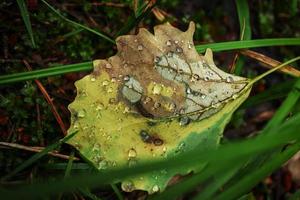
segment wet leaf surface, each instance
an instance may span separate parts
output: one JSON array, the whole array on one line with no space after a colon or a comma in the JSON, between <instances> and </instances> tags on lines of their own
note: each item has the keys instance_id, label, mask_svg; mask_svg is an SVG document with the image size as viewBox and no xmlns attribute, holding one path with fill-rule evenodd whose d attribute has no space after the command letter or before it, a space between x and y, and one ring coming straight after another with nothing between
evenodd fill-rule
<instances>
[{"instance_id":1,"label":"wet leaf surface","mask_svg":"<svg viewBox=\"0 0 300 200\"><path fill-rule=\"evenodd\" d=\"M77 148L83 156L93 163L96 168L103 170L124 166L133 166L141 162L172 157L199 146L206 150L217 147L222 136L223 129L230 119L232 114L247 97L251 87L246 87L249 82L246 78L235 76L224 72L217 68L213 61L212 51L208 48L204 56L197 54L193 44L194 23L191 22L187 31L183 32L167 24L154 27L154 35L144 29L140 29L139 34L121 36L116 39L118 50L116 55L105 60L95 60L93 73L76 82L77 96L74 102L68 106L72 114L70 132L78 130L77 135L68 142ZM205 163L199 163L195 162L195 166L190 168L183 166L171 171L163 169L125 180L121 180L123 190L129 192L136 189L145 190L151 193L163 191L172 177L178 174L187 174L193 171L198 172Z\"/></svg>"}]
</instances>

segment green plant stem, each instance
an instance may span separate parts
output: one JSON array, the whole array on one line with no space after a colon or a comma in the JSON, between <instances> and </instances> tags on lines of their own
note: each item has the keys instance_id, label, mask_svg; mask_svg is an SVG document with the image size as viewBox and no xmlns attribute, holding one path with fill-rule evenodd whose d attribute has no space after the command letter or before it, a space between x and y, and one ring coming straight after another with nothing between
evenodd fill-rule
<instances>
[{"instance_id":1,"label":"green plant stem","mask_svg":"<svg viewBox=\"0 0 300 200\"><path fill-rule=\"evenodd\" d=\"M71 20L62 15L61 13L44 0L41 0L46 6L56 14L62 19L74 26L77 27L79 27L90 32L95 34L108 41L112 43L113 44L115 44L115 41L109 37L100 32L90 28L86 26Z\"/></svg>"},{"instance_id":2,"label":"green plant stem","mask_svg":"<svg viewBox=\"0 0 300 200\"><path fill-rule=\"evenodd\" d=\"M31 71L18 73L7 75L0 76L0 85L4 84L13 83L21 81L24 81L36 79L48 77L50 76L61 75L68 73L74 72L85 71L89 71L93 69L93 63L91 62L86 62L82 63L74 64L60 66L54 67L52 67L45 69Z\"/></svg>"},{"instance_id":3,"label":"green plant stem","mask_svg":"<svg viewBox=\"0 0 300 200\"><path fill-rule=\"evenodd\" d=\"M207 48L209 48L216 52L221 51L233 50L251 48L261 47L274 46L285 46L296 45L300 45L300 38L276 38L272 39L260 39L252 40L234 41L215 43L199 45L195 46L197 51L201 53L205 52Z\"/></svg>"}]
</instances>

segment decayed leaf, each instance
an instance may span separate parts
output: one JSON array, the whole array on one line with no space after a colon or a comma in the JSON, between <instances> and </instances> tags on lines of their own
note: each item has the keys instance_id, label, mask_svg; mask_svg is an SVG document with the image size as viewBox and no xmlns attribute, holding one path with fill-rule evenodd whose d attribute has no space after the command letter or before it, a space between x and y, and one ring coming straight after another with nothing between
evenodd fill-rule
<instances>
[{"instance_id":1,"label":"decayed leaf","mask_svg":"<svg viewBox=\"0 0 300 200\"><path fill-rule=\"evenodd\" d=\"M198 54L193 45L194 23L191 22L187 31L183 32L167 24L154 27L154 36L145 29L140 29L139 34L122 36L117 39L118 54L105 60L95 60L93 73L76 82L77 96L75 100L69 107L72 114L71 125L69 133L75 130L80 131L68 142L76 147L84 157L91 161L100 171L126 165L132 166L139 162L172 157L201 145L205 149L215 148L218 144L225 126L236 108L247 98L251 87L247 87L248 79L225 73L216 67L213 61L212 51L208 48L204 56ZM164 190L169 180L176 174L186 174L192 171L196 171L201 167L201 163L196 163L193 168L179 167L172 171L163 169L125 180L121 180L123 190L130 191L137 189L145 190L152 193Z\"/></svg>"}]
</instances>

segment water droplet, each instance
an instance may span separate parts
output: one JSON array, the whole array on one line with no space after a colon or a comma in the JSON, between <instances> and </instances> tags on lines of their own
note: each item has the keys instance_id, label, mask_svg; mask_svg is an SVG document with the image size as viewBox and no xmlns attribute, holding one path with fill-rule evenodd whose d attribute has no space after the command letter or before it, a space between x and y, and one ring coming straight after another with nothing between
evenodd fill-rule
<instances>
[{"instance_id":1,"label":"water droplet","mask_svg":"<svg viewBox=\"0 0 300 200\"><path fill-rule=\"evenodd\" d=\"M143 46L142 45L138 45L137 47L138 51L142 51L143 50Z\"/></svg>"},{"instance_id":2,"label":"water droplet","mask_svg":"<svg viewBox=\"0 0 300 200\"><path fill-rule=\"evenodd\" d=\"M177 47L176 50L176 52L181 53L183 52L183 49L181 47Z\"/></svg>"},{"instance_id":3,"label":"water droplet","mask_svg":"<svg viewBox=\"0 0 300 200\"><path fill-rule=\"evenodd\" d=\"M188 48L191 49L192 47L192 43L190 42L188 42Z\"/></svg>"},{"instance_id":4,"label":"water droplet","mask_svg":"<svg viewBox=\"0 0 300 200\"><path fill-rule=\"evenodd\" d=\"M180 123L179 121L180 126L184 126L189 124L190 120L190 118L186 116L180 118Z\"/></svg>"},{"instance_id":5,"label":"water droplet","mask_svg":"<svg viewBox=\"0 0 300 200\"><path fill-rule=\"evenodd\" d=\"M152 189L153 192L158 192L159 190L159 186L158 185L154 185Z\"/></svg>"},{"instance_id":6,"label":"water droplet","mask_svg":"<svg viewBox=\"0 0 300 200\"><path fill-rule=\"evenodd\" d=\"M154 105L154 109L156 109L160 107L161 105L161 103L157 102L155 102Z\"/></svg>"},{"instance_id":7,"label":"water droplet","mask_svg":"<svg viewBox=\"0 0 300 200\"><path fill-rule=\"evenodd\" d=\"M134 189L134 184L130 181L127 181L123 182L121 186L124 191L128 192L132 192L135 188Z\"/></svg>"},{"instance_id":8,"label":"water droplet","mask_svg":"<svg viewBox=\"0 0 300 200\"><path fill-rule=\"evenodd\" d=\"M95 77L91 77L90 81L91 79L91 82L95 82L96 80L96 78Z\"/></svg>"},{"instance_id":9,"label":"water droplet","mask_svg":"<svg viewBox=\"0 0 300 200\"><path fill-rule=\"evenodd\" d=\"M96 111L98 111L103 110L104 106L102 103L98 103L96 107Z\"/></svg>"},{"instance_id":10,"label":"water droplet","mask_svg":"<svg viewBox=\"0 0 300 200\"><path fill-rule=\"evenodd\" d=\"M201 97L203 99L207 98L206 97L206 95L205 94L201 94L200 98Z\"/></svg>"},{"instance_id":11,"label":"water droplet","mask_svg":"<svg viewBox=\"0 0 300 200\"><path fill-rule=\"evenodd\" d=\"M170 50L167 54L167 57L171 58L173 56L173 52L171 51Z\"/></svg>"},{"instance_id":12,"label":"water droplet","mask_svg":"<svg viewBox=\"0 0 300 200\"><path fill-rule=\"evenodd\" d=\"M152 93L155 95L160 95L161 92L163 88L162 85L158 84L156 84L153 86Z\"/></svg>"},{"instance_id":13,"label":"water droplet","mask_svg":"<svg viewBox=\"0 0 300 200\"><path fill-rule=\"evenodd\" d=\"M107 169L108 165L108 162L105 160L103 160L99 162L98 165L98 169Z\"/></svg>"},{"instance_id":14,"label":"water droplet","mask_svg":"<svg viewBox=\"0 0 300 200\"><path fill-rule=\"evenodd\" d=\"M114 98L110 98L109 101L110 104L115 104L116 103L116 99Z\"/></svg>"},{"instance_id":15,"label":"water droplet","mask_svg":"<svg viewBox=\"0 0 300 200\"><path fill-rule=\"evenodd\" d=\"M234 99L238 98L238 94L233 94L235 95L232 95L233 100Z\"/></svg>"},{"instance_id":16,"label":"water droplet","mask_svg":"<svg viewBox=\"0 0 300 200\"><path fill-rule=\"evenodd\" d=\"M105 68L110 69L112 68L112 65L110 63L106 63Z\"/></svg>"},{"instance_id":17,"label":"water droplet","mask_svg":"<svg viewBox=\"0 0 300 200\"><path fill-rule=\"evenodd\" d=\"M177 44L180 42L177 40L175 40L174 43Z\"/></svg>"},{"instance_id":18,"label":"water droplet","mask_svg":"<svg viewBox=\"0 0 300 200\"><path fill-rule=\"evenodd\" d=\"M109 85L109 81L105 80L102 82L103 87L104 86L105 86Z\"/></svg>"},{"instance_id":19,"label":"water droplet","mask_svg":"<svg viewBox=\"0 0 300 200\"><path fill-rule=\"evenodd\" d=\"M112 83L115 83L117 81L116 77L112 77L111 80Z\"/></svg>"},{"instance_id":20,"label":"water droplet","mask_svg":"<svg viewBox=\"0 0 300 200\"><path fill-rule=\"evenodd\" d=\"M205 76L207 77L204 77L204 81L209 81L209 77Z\"/></svg>"},{"instance_id":21,"label":"water droplet","mask_svg":"<svg viewBox=\"0 0 300 200\"><path fill-rule=\"evenodd\" d=\"M184 70L183 72L183 69L178 69L177 72L179 74L183 74Z\"/></svg>"},{"instance_id":22,"label":"water droplet","mask_svg":"<svg viewBox=\"0 0 300 200\"><path fill-rule=\"evenodd\" d=\"M129 107L125 107L123 113L126 114L124 113L129 113L130 112L130 108Z\"/></svg>"},{"instance_id":23,"label":"water droplet","mask_svg":"<svg viewBox=\"0 0 300 200\"><path fill-rule=\"evenodd\" d=\"M233 82L233 78L230 76L229 75L226 79L226 82L230 83Z\"/></svg>"},{"instance_id":24,"label":"water droplet","mask_svg":"<svg viewBox=\"0 0 300 200\"><path fill-rule=\"evenodd\" d=\"M153 142L155 146L161 146L163 144L163 140L162 140L159 138L155 138Z\"/></svg>"},{"instance_id":25,"label":"water droplet","mask_svg":"<svg viewBox=\"0 0 300 200\"><path fill-rule=\"evenodd\" d=\"M151 135L147 132L143 130L141 130L140 134L142 141L147 143L151 143L152 139Z\"/></svg>"},{"instance_id":26,"label":"water droplet","mask_svg":"<svg viewBox=\"0 0 300 200\"><path fill-rule=\"evenodd\" d=\"M123 80L125 81L129 81L130 80L130 76L129 75L125 75L127 76L124 76Z\"/></svg>"},{"instance_id":27,"label":"water droplet","mask_svg":"<svg viewBox=\"0 0 300 200\"><path fill-rule=\"evenodd\" d=\"M79 110L77 114L78 117L80 118L84 118L85 117L86 111L84 110Z\"/></svg>"},{"instance_id":28,"label":"water droplet","mask_svg":"<svg viewBox=\"0 0 300 200\"><path fill-rule=\"evenodd\" d=\"M152 101L152 98L147 96L147 97L144 98L143 103L146 104Z\"/></svg>"},{"instance_id":29,"label":"water droplet","mask_svg":"<svg viewBox=\"0 0 300 200\"><path fill-rule=\"evenodd\" d=\"M169 46L171 46L171 40L167 40L169 41L166 41L166 45Z\"/></svg>"},{"instance_id":30,"label":"water droplet","mask_svg":"<svg viewBox=\"0 0 300 200\"><path fill-rule=\"evenodd\" d=\"M158 56L157 55L154 59L154 62L157 63L161 61L161 58Z\"/></svg>"},{"instance_id":31,"label":"water droplet","mask_svg":"<svg viewBox=\"0 0 300 200\"><path fill-rule=\"evenodd\" d=\"M133 148L132 148L128 151L128 155L129 159L134 158L137 156L137 153L135 149Z\"/></svg>"},{"instance_id":32,"label":"water droplet","mask_svg":"<svg viewBox=\"0 0 300 200\"><path fill-rule=\"evenodd\" d=\"M176 107L176 104L172 102L171 102L167 104L167 109L172 112L175 111Z\"/></svg>"},{"instance_id":33,"label":"water droplet","mask_svg":"<svg viewBox=\"0 0 300 200\"><path fill-rule=\"evenodd\" d=\"M110 88L107 88L107 93L112 93L113 92L113 88L112 87L108 87Z\"/></svg>"},{"instance_id":34,"label":"water droplet","mask_svg":"<svg viewBox=\"0 0 300 200\"><path fill-rule=\"evenodd\" d=\"M198 74L194 74L193 73L192 78L197 81L200 80L200 76Z\"/></svg>"},{"instance_id":35,"label":"water droplet","mask_svg":"<svg viewBox=\"0 0 300 200\"><path fill-rule=\"evenodd\" d=\"M212 104L213 109L214 108L217 108L221 106L221 103L216 103Z\"/></svg>"},{"instance_id":36,"label":"water droplet","mask_svg":"<svg viewBox=\"0 0 300 200\"><path fill-rule=\"evenodd\" d=\"M187 95L188 94L191 94L192 92L191 88L188 87L186 90Z\"/></svg>"}]
</instances>

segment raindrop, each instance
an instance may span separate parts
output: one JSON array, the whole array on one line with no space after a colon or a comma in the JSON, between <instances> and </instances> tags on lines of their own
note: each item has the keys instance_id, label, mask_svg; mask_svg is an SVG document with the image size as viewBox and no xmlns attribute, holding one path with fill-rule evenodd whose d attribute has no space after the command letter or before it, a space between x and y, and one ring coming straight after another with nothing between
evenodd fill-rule
<instances>
[{"instance_id":1,"label":"raindrop","mask_svg":"<svg viewBox=\"0 0 300 200\"><path fill-rule=\"evenodd\" d=\"M188 42L188 48L191 49L192 47L192 43L190 42Z\"/></svg>"},{"instance_id":2,"label":"raindrop","mask_svg":"<svg viewBox=\"0 0 300 200\"><path fill-rule=\"evenodd\" d=\"M204 77L204 81L209 81L209 77L205 76L207 77Z\"/></svg>"},{"instance_id":3,"label":"raindrop","mask_svg":"<svg viewBox=\"0 0 300 200\"><path fill-rule=\"evenodd\" d=\"M147 143L151 143L152 139L152 138L149 133L143 130L141 130L140 134L142 141Z\"/></svg>"},{"instance_id":4,"label":"raindrop","mask_svg":"<svg viewBox=\"0 0 300 200\"><path fill-rule=\"evenodd\" d=\"M239 95L235 94L233 95L232 96L233 100L234 99L238 98L238 96Z\"/></svg>"},{"instance_id":5,"label":"raindrop","mask_svg":"<svg viewBox=\"0 0 300 200\"><path fill-rule=\"evenodd\" d=\"M109 81L105 80L102 82L103 87L104 86L105 86L109 85Z\"/></svg>"},{"instance_id":6,"label":"raindrop","mask_svg":"<svg viewBox=\"0 0 300 200\"><path fill-rule=\"evenodd\" d=\"M142 45L138 45L137 47L138 51L142 51L143 50L143 46Z\"/></svg>"},{"instance_id":7,"label":"raindrop","mask_svg":"<svg viewBox=\"0 0 300 200\"><path fill-rule=\"evenodd\" d=\"M163 88L160 84L155 84L152 90L152 93L155 95L160 95L161 92Z\"/></svg>"},{"instance_id":8,"label":"raindrop","mask_svg":"<svg viewBox=\"0 0 300 200\"><path fill-rule=\"evenodd\" d=\"M79 110L77 114L78 117L80 118L84 118L86 113L85 110Z\"/></svg>"},{"instance_id":9,"label":"raindrop","mask_svg":"<svg viewBox=\"0 0 300 200\"><path fill-rule=\"evenodd\" d=\"M181 47L177 47L176 50L176 52L181 53L183 52L183 49Z\"/></svg>"},{"instance_id":10,"label":"raindrop","mask_svg":"<svg viewBox=\"0 0 300 200\"><path fill-rule=\"evenodd\" d=\"M112 93L113 92L113 88L111 87L110 86L107 90L107 93Z\"/></svg>"},{"instance_id":11,"label":"raindrop","mask_svg":"<svg viewBox=\"0 0 300 200\"><path fill-rule=\"evenodd\" d=\"M152 189L153 192L158 192L159 190L159 186L158 185L154 185Z\"/></svg>"},{"instance_id":12,"label":"raindrop","mask_svg":"<svg viewBox=\"0 0 300 200\"><path fill-rule=\"evenodd\" d=\"M166 41L166 45L169 46L171 46L171 40L167 40L169 41Z\"/></svg>"},{"instance_id":13,"label":"raindrop","mask_svg":"<svg viewBox=\"0 0 300 200\"><path fill-rule=\"evenodd\" d=\"M196 81L200 80L200 76L197 74L193 74L192 76L194 80L198 80Z\"/></svg>"},{"instance_id":14,"label":"raindrop","mask_svg":"<svg viewBox=\"0 0 300 200\"><path fill-rule=\"evenodd\" d=\"M160 62L161 58L158 56L157 55L154 59L155 64L156 63Z\"/></svg>"},{"instance_id":15,"label":"raindrop","mask_svg":"<svg viewBox=\"0 0 300 200\"><path fill-rule=\"evenodd\" d=\"M112 68L112 65L110 63L106 63L105 68L110 69Z\"/></svg>"},{"instance_id":16,"label":"raindrop","mask_svg":"<svg viewBox=\"0 0 300 200\"><path fill-rule=\"evenodd\" d=\"M200 98L201 97L203 99L207 98L206 97L206 95L205 94L201 94Z\"/></svg>"},{"instance_id":17,"label":"raindrop","mask_svg":"<svg viewBox=\"0 0 300 200\"><path fill-rule=\"evenodd\" d=\"M226 82L229 83L233 82L233 78L230 76L229 76L226 78Z\"/></svg>"},{"instance_id":18,"label":"raindrop","mask_svg":"<svg viewBox=\"0 0 300 200\"><path fill-rule=\"evenodd\" d=\"M130 80L130 76L129 75L125 75L127 76L124 76L123 80L125 81L129 81Z\"/></svg>"},{"instance_id":19,"label":"raindrop","mask_svg":"<svg viewBox=\"0 0 300 200\"><path fill-rule=\"evenodd\" d=\"M95 77L91 77L90 81L91 79L91 82L95 82L96 80L96 78Z\"/></svg>"},{"instance_id":20,"label":"raindrop","mask_svg":"<svg viewBox=\"0 0 300 200\"><path fill-rule=\"evenodd\" d=\"M137 153L135 149L133 148L132 148L128 151L128 155L129 159L134 158L137 156Z\"/></svg>"},{"instance_id":21,"label":"raindrop","mask_svg":"<svg viewBox=\"0 0 300 200\"><path fill-rule=\"evenodd\" d=\"M180 126L184 126L189 124L190 120L190 118L186 116L182 117L180 119Z\"/></svg>"},{"instance_id":22,"label":"raindrop","mask_svg":"<svg viewBox=\"0 0 300 200\"><path fill-rule=\"evenodd\" d=\"M156 109L160 107L162 105L158 102L155 102L154 105L155 110Z\"/></svg>"},{"instance_id":23,"label":"raindrop","mask_svg":"<svg viewBox=\"0 0 300 200\"><path fill-rule=\"evenodd\" d=\"M108 165L108 162L105 160L103 160L99 162L98 165L98 169L107 169Z\"/></svg>"},{"instance_id":24,"label":"raindrop","mask_svg":"<svg viewBox=\"0 0 300 200\"><path fill-rule=\"evenodd\" d=\"M167 108L168 110L173 112L175 110L176 106L176 104L172 102L170 102L167 106Z\"/></svg>"},{"instance_id":25,"label":"raindrop","mask_svg":"<svg viewBox=\"0 0 300 200\"><path fill-rule=\"evenodd\" d=\"M134 189L134 184L130 181L125 181L127 182L123 182L121 186L124 191L129 192L133 191Z\"/></svg>"},{"instance_id":26,"label":"raindrop","mask_svg":"<svg viewBox=\"0 0 300 200\"><path fill-rule=\"evenodd\" d=\"M187 94L191 94L192 93L191 88L188 87L186 91Z\"/></svg>"},{"instance_id":27,"label":"raindrop","mask_svg":"<svg viewBox=\"0 0 300 200\"><path fill-rule=\"evenodd\" d=\"M146 98L145 96L143 103L146 104L152 101L152 98L147 96Z\"/></svg>"},{"instance_id":28,"label":"raindrop","mask_svg":"<svg viewBox=\"0 0 300 200\"><path fill-rule=\"evenodd\" d=\"M167 55L170 59L173 55L173 52L171 51L170 50L167 54Z\"/></svg>"},{"instance_id":29,"label":"raindrop","mask_svg":"<svg viewBox=\"0 0 300 200\"><path fill-rule=\"evenodd\" d=\"M155 146L161 146L163 144L163 140L162 140L159 138L155 138L153 142Z\"/></svg>"},{"instance_id":30,"label":"raindrop","mask_svg":"<svg viewBox=\"0 0 300 200\"><path fill-rule=\"evenodd\" d=\"M116 99L114 98L110 98L109 101L110 104L112 104L116 103Z\"/></svg>"},{"instance_id":31,"label":"raindrop","mask_svg":"<svg viewBox=\"0 0 300 200\"><path fill-rule=\"evenodd\" d=\"M177 40L175 40L174 43L177 44L180 42Z\"/></svg>"}]
</instances>

